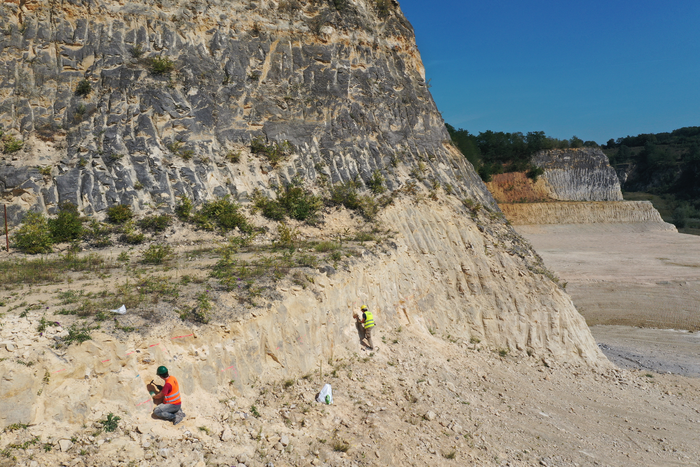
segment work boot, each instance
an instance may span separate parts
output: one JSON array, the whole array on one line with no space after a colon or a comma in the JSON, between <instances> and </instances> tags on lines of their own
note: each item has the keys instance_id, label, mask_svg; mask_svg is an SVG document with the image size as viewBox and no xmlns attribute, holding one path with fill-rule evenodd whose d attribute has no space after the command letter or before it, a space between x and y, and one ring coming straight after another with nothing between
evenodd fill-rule
<instances>
[{"instance_id":1,"label":"work boot","mask_svg":"<svg viewBox=\"0 0 700 467\"><path fill-rule=\"evenodd\" d=\"M176 425L183 421L186 415L182 410L180 410L175 414L175 418L173 422L173 425Z\"/></svg>"}]
</instances>

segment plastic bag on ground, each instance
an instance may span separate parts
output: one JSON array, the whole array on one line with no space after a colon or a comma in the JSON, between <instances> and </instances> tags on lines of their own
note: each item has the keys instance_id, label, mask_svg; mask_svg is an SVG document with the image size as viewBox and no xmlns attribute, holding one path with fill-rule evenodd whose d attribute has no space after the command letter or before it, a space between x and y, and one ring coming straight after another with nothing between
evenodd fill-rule
<instances>
[{"instance_id":1,"label":"plastic bag on ground","mask_svg":"<svg viewBox=\"0 0 700 467\"><path fill-rule=\"evenodd\" d=\"M332 389L330 384L325 384L320 392L316 398L317 402L329 404L333 403Z\"/></svg>"},{"instance_id":2,"label":"plastic bag on ground","mask_svg":"<svg viewBox=\"0 0 700 467\"><path fill-rule=\"evenodd\" d=\"M126 313L126 309L125 305L123 305L119 308L114 310L111 310L111 312L119 314L123 314L122 315Z\"/></svg>"}]
</instances>

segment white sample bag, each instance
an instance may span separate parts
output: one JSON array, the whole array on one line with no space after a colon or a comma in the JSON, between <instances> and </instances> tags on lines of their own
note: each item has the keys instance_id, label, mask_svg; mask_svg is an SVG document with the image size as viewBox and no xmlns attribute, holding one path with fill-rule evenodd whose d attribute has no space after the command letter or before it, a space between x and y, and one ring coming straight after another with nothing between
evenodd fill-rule
<instances>
[{"instance_id":1,"label":"white sample bag","mask_svg":"<svg viewBox=\"0 0 700 467\"><path fill-rule=\"evenodd\" d=\"M125 305L123 305L119 308L114 310L111 310L112 313L124 314L126 313L126 309Z\"/></svg>"},{"instance_id":2,"label":"white sample bag","mask_svg":"<svg viewBox=\"0 0 700 467\"><path fill-rule=\"evenodd\" d=\"M330 384L325 384L316 399L318 401L316 402L331 404L333 403L332 389Z\"/></svg>"}]
</instances>

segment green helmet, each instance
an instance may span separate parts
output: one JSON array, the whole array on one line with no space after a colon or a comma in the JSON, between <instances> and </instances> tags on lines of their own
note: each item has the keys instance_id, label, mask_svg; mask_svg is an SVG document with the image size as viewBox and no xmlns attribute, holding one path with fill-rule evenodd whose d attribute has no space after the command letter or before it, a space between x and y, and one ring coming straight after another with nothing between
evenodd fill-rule
<instances>
[{"instance_id":1,"label":"green helmet","mask_svg":"<svg viewBox=\"0 0 700 467\"><path fill-rule=\"evenodd\" d=\"M165 366L162 366L158 367L156 374L160 376L163 375L168 374L168 370Z\"/></svg>"}]
</instances>

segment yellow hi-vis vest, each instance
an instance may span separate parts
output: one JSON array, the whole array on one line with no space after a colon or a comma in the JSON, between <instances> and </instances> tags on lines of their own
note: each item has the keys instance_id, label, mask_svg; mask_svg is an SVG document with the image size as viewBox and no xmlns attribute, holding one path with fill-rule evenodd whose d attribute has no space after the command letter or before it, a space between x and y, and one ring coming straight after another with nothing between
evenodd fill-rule
<instances>
[{"instance_id":1,"label":"yellow hi-vis vest","mask_svg":"<svg viewBox=\"0 0 700 467\"><path fill-rule=\"evenodd\" d=\"M375 326L375 325L372 312L366 311L364 312L365 316L364 328L367 329Z\"/></svg>"}]
</instances>

